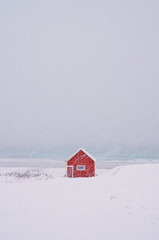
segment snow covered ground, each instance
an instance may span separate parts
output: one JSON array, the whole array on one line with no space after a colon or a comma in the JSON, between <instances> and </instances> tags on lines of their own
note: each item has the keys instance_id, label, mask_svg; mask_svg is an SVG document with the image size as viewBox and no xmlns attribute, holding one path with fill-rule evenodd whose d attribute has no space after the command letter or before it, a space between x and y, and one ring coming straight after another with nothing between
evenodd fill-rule
<instances>
[{"instance_id":1,"label":"snow covered ground","mask_svg":"<svg viewBox=\"0 0 159 240\"><path fill-rule=\"evenodd\" d=\"M50 168L46 169L28 168L0 168L0 239L4 240L8 240L12 239L17 240L50 240L54 239L59 240L84 240L88 239L95 240L121 240L159 240L159 164L143 164L141 165L133 165L117 167L111 170L97 170L98 177L88 178L69 179L64 177L65 169L61 168Z\"/></svg>"}]
</instances>

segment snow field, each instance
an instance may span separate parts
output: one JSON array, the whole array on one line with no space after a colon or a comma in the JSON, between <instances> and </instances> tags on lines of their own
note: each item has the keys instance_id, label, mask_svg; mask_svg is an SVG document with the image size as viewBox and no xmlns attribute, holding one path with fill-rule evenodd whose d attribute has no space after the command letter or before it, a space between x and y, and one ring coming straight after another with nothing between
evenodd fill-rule
<instances>
[{"instance_id":1,"label":"snow field","mask_svg":"<svg viewBox=\"0 0 159 240\"><path fill-rule=\"evenodd\" d=\"M117 167L98 176L93 178L81 178L71 179L63 177L64 169L45 169L44 172L53 177L45 178L43 174L41 178L32 177L28 179L23 179L18 180L12 176L4 176L6 172L14 169L0 169L0 229L1 239L6 240L14 239L19 240L45 240L49 240L53 239L60 240L88 239L95 240L103 240L107 239L112 240L120 239L125 240L159 240L159 164L146 165L137 165Z\"/></svg>"}]
</instances>

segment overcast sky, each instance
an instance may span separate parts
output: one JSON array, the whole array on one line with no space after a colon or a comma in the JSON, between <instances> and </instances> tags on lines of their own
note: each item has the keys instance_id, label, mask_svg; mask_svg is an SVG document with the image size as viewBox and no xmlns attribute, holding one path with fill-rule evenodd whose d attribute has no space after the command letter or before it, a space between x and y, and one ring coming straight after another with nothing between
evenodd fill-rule
<instances>
[{"instance_id":1,"label":"overcast sky","mask_svg":"<svg viewBox=\"0 0 159 240\"><path fill-rule=\"evenodd\" d=\"M0 112L0 147L24 147L71 146L80 147L110 145L118 146L122 145L137 146L159 145L159 1L134 0L128 1L98 0L94 1L82 0L73 1L47 0L0 0Z\"/></svg>"}]
</instances>

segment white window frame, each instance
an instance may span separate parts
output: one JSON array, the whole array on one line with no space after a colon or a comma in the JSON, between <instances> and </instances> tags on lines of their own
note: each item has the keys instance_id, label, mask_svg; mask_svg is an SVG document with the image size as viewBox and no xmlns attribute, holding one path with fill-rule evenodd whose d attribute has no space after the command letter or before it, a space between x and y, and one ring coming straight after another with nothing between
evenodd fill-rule
<instances>
[{"instance_id":1,"label":"white window frame","mask_svg":"<svg viewBox=\"0 0 159 240\"><path fill-rule=\"evenodd\" d=\"M77 171L85 171L85 166L86 165L77 165L76 168ZM78 169L78 167L84 167L83 169Z\"/></svg>"}]
</instances>

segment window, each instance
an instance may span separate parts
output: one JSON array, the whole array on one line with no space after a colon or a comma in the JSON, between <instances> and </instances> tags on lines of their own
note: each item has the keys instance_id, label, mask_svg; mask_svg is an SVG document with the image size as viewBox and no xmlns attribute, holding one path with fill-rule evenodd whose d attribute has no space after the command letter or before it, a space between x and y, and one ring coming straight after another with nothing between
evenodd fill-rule
<instances>
[{"instance_id":1,"label":"window","mask_svg":"<svg viewBox=\"0 0 159 240\"><path fill-rule=\"evenodd\" d=\"M77 170L82 171L86 170L85 169L85 165L77 165Z\"/></svg>"}]
</instances>

